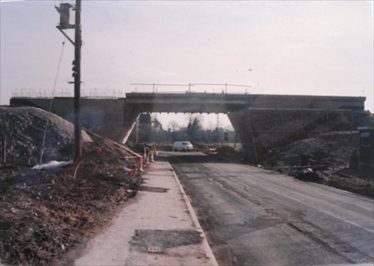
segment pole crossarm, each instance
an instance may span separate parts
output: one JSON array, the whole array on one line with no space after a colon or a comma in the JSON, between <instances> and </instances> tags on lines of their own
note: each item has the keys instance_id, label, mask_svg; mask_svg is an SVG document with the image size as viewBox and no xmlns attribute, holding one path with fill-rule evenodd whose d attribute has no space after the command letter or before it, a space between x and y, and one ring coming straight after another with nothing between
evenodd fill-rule
<instances>
[{"instance_id":1,"label":"pole crossarm","mask_svg":"<svg viewBox=\"0 0 374 266\"><path fill-rule=\"evenodd\" d=\"M73 44L73 46L75 46L75 42L62 30L60 26L56 26L56 27L69 41L69 42Z\"/></svg>"}]
</instances>

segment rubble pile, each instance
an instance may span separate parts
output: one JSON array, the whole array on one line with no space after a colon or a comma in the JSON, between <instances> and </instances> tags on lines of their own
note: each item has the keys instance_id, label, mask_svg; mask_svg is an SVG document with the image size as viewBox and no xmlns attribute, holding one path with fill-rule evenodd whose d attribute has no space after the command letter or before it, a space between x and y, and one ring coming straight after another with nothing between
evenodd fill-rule
<instances>
[{"instance_id":1,"label":"rubble pile","mask_svg":"<svg viewBox=\"0 0 374 266\"><path fill-rule=\"evenodd\" d=\"M93 141L84 143L84 155L77 163L56 169L38 170L27 167L22 168L14 167L0 168L0 263L28 265L49 265L64 257L67 252L80 243L88 236L94 233L94 229L109 221L119 206L129 198L135 195L141 181L140 175L134 171L127 171L131 169L135 169L136 161L132 153L127 148L96 135L85 136ZM29 125L22 128L27 129L27 143L33 145L39 141L40 127L42 123L37 114L44 117L44 112L37 110L32 110L30 115L21 110L12 111L12 115L20 113L19 121L23 120ZM66 144L69 139L65 122L57 118L51 124L51 132L56 133L55 139ZM14 148L27 149L21 138L14 141ZM6 132L14 137L20 134L10 122L1 120L10 128L14 129L17 133ZM31 121L40 122L39 126L35 125ZM53 146L50 146L51 154L54 154ZM54 132L58 128L62 130Z\"/></svg>"},{"instance_id":2,"label":"rubble pile","mask_svg":"<svg viewBox=\"0 0 374 266\"><path fill-rule=\"evenodd\" d=\"M284 173L304 179L320 179L327 175L337 172L342 169L350 167L353 161L357 160L359 145L359 139L357 127L364 126L374 126L374 115L369 112L360 112L358 113L351 113L342 119L337 119L333 124L329 123L327 125L336 130L329 130L325 133L321 133L314 136L308 137L301 139L296 138L284 145L280 145L267 150L260 162L264 167L277 170Z\"/></svg>"},{"instance_id":3,"label":"rubble pile","mask_svg":"<svg viewBox=\"0 0 374 266\"><path fill-rule=\"evenodd\" d=\"M344 131L340 132L331 132L323 134L318 137L308 138L296 141L284 146L269 150L265 157L266 159L261 163L265 166L281 170L288 171L292 168L298 168L303 169L307 167L322 170L326 170L335 171L349 166L351 158L354 152L357 152L359 140L357 131Z\"/></svg>"},{"instance_id":4,"label":"rubble pile","mask_svg":"<svg viewBox=\"0 0 374 266\"><path fill-rule=\"evenodd\" d=\"M38 108L30 107L0 107L0 159L0 166L9 165L34 165L40 162L41 151L43 146L43 139L45 139L43 161L58 160L70 160L73 147L74 129L71 123L56 115ZM82 132L82 140L88 142L91 138L84 132ZM44 132L47 125L48 125L46 133ZM6 158L3 157L5 151Z\"/></svg>"},{"instance_id":5,"label":"rubble pile","mask_svg":"<svg viewBox=\"0 0 374 266\"><path fill-rule=\"evenodd\" d=\"M256 152L258 160L262 161L265 155L271 147L278 147L285 146L295 141L310 138L317 137L324 133L340 131L353 131L362 126L374 126L374 115L367 111L351 112L341 112L331 113L323 111L318 111L302 112L295 110L285 110L283 111L251 111L249 123L253 126L252 131L253 136L247 136L251 137L256 146ZM239 123L246 118L242 116L237 118Z\"/></svg>"},{"instance_id":6,"label":"rubble pile","mask_svg":"<svg viewBox=\"0 0 374 266\"><path fill-rule=\"evenodd\" d=\"M29 169L24 170L14 176L2 177L0 181L1 196L0 201L0 232L0 257L2 262L13 264L49 264L54 259L58 258L70 248L76 246L89 231L96 226L104 223L110 219L110 215L118 205L135 195L140 182L140 175L131 176L124 171L124 167L131 167L135 162L116 158L123 155L118 152L112 152L116 148L99 145L94 152L89 152L82 160L77 173L78 165L70 166L58 171L41 171ZM97 149L101 149L97 155Z\"/></svg>"}]
</instances>

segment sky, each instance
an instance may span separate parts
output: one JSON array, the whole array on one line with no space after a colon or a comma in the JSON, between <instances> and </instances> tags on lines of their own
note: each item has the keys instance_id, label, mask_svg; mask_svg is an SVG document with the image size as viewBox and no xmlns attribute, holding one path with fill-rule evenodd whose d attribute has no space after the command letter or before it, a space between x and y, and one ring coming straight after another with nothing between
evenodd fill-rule
<instances>
[{"instance_id":1,"label":"sky","mask_svg":"<svg viewBox=\"0 0 374 266\"><path fill-rule=\"evenodd\" d=\"M139 86L132 83L173 83L184 84L193 83L246 84L247 88L228 86L228 92L232 93L361 96L367 97L365 108L373 112L374 65L373 44L373 1L205 1L82 1L82 33L83 37L82 58L82 94L89 96L121 96L130 91L153 91L152 86ZM71 81L71 63L73 59L73 48L55 27L60 19L54 7L63 1L0 0L0 78L1 104L8 104L12 95L56 96L72 94L73 87L66 82ZM187 123L190 116L157 114L166 125L171 119ZM222 92L224 85L216 86L191 86L192 91ZM177 91L185 92L187 87L155 86L158 92ZM205 127L216 127L216 115L202 116ZM219 121L220 126L229 127L228 118L221 114ZM63 61L58 69L60 55Z\"/></svg>"}]
</instances>

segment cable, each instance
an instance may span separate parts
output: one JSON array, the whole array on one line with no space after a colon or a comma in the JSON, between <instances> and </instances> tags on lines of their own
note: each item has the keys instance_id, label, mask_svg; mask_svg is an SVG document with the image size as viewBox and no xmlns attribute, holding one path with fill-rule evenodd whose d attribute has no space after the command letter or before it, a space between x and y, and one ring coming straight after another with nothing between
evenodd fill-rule
<instances>
[{"instance_id":1,"label":"cable","mask_svg":"<svg viewBox=\"0 0 374 266\"><path fill-rule=\"evenodd\" d=\"M64 51L65 43L65 41L63 41L62 44L59 61L58 62L57 69L53 85L52 92L52 98L50 101L48 109L48 112L51 112L53 105L55 90L60 72ZM38 163L42 164L42 162L44 154L44 149L47 131L49 124L49 120L48 118L44 129L44 131L42 145L40 157L40 162Z\"/></svg>"}]
</instances>

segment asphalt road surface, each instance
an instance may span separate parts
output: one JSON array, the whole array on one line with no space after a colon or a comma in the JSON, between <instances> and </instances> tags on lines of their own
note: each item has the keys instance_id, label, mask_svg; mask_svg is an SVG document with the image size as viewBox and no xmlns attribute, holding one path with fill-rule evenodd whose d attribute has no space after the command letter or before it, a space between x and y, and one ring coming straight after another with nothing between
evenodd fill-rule
<instances>
[{"instance_id":1,"label":"asphalt road surface","mask_svg":"<svg viewBox=\"0 0 374 266\"><path fill-rule=\"evenodd\" d=\"M242 164L211 162L209 157L196 153L168 153L168 158L189 195L217 259L221 265L285 265L289 266L298 265L321 265L361 263L370 265L374 265L374 200L345 191L318 184L305 182L273 172Z\"/></svg>"}]
</instances>

